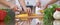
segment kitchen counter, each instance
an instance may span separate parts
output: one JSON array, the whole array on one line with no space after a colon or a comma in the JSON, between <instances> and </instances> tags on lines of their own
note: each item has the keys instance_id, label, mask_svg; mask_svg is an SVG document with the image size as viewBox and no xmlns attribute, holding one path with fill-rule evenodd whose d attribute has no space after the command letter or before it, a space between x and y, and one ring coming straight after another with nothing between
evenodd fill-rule
<instances>
[{"instance_id":1,"label":"kitchen counter","mask_svg":"<svg viewBox=\"0 0 60 25\"><path fill-rule=\"evenodd\" d=\"M60 20L55 20L47 22L50 24L48 25L60 25ZM0 22L0 25L15 25L15 22L11 22L7 23L4 22ZM38 16L30 16L26 18L38 18L43 16L36 17ZM27 23L27 22L26 21L26 23Z\"/></svg>"},{"instance_id":2,"label":"kitchen counter","mask_svg":"<svg viewBox=\"0 0 60 25\"><path fill-rule=\"evenodd\" d=\"M43 17L43 15L39 15L35 16L21 16L23 17L20 16L15 18L20 18L18 19L23 18L27 18L29 20L21 20L23 21L19 23L25 22L23 24L23 25L27 25L25 24L30 25L32 18L37 18L42 19ZM17 16L17 15L16 14L16 16ZM27 24L27 22L28 22L28 23Z\"/></svg>"},{"instance_id":3,"label":"kitchen counter","mask_svg":"<svg viewBox=\"0 0 60 25\"><path fill-rule=\"evenodd\" d=\"M52 22L50 22L50 25L60 25L60 20L55 20ZM9 23L0 22L0 25L14 25L16 24L11 22L8 24Z\"/></svg>"}]
</instances>

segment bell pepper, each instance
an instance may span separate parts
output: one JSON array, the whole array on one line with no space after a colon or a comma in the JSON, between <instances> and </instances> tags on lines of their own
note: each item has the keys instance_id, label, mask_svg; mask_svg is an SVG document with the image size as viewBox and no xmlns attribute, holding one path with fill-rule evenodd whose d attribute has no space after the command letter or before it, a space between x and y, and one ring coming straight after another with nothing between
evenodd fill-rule
<instances>
[{"instance_id":1,"label":"bell pepper","mask_svg":"<svg viewBox=\"0 0 60 25\"><path fill-rule=\"evenodd\" d=\"M4 10L0 10L0 21L3 21L7 14L8 13Z\"/></svg>"}]
</instances>

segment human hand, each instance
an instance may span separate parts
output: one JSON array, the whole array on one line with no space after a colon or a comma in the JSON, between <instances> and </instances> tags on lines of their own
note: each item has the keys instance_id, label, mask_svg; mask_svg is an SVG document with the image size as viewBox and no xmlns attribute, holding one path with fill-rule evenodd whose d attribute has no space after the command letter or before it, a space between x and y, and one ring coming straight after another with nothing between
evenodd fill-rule
<instances>
[{"instance_id":1,"label":"human hand","mask_svg":"<svg viewBox=\"0 0 60 25\"><path fill-rule=\"evenodd\" d=\"M17 6L15 6L11 8L14 12L18 11L22 11L22 9Z\"/></svg>"},{"instance_id":2,"label":"human hand","mask_svg":"<svg viewBox=\"0 0 60 25\"><path fill-rule=\"evenodd\" d=\"M48 4L47 4L42 7L44 11L48 6Z\"/></svg>"},{"instance_id":3,"label":"human hand","mask_svg":"<svg viewBox=\"0 0 60 25\"><path fill-rule=\"evenodd\" d=\"M18 9L17 5L16 7L15 5L12 9L13 11L17 11Z\"/></svg>"},{"instance_id":4,"label":"human hand","mask_svg":"<svg viewBox=\"0 0 60 25\"><path fill-rule=\"evenodd\" d=\"M28 7L27 10L28 13L31 13L31 8Z\"/></svg>"},{"instance_id":5,"label":"human hand","mask_svg":"<svg viewBox=\"0 0 60 25\"><path fill-rule=\"evenodd\" d=\"M24 12L29 13L31 13L31 8L27 7L29 8L25 8L24 11Z\"/></svg>"}]
</instances>

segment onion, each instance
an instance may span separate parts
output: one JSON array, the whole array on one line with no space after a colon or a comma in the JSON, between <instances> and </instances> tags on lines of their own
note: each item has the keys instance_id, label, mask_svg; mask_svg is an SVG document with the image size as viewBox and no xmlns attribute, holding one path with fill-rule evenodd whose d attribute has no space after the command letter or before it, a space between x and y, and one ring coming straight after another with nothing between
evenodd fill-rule
<instances>
[{"instance_id":1,"label":"onion","mask_svg":"<svg viewBox=\"0 0 60 25\"><path fill-rule=\"evenodd\" d=\"M60 20L55 20L53 23L53 25L60 25Z\"/></svg>"}]
</instances>

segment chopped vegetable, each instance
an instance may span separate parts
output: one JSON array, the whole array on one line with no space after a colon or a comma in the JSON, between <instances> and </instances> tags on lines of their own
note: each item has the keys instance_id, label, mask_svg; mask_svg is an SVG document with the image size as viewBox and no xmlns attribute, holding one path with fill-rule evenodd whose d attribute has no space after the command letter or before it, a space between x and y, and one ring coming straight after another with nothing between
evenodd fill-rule
<instances>
[{"instance_id":1,"label":"chopped vegetable","mask_svg":"<svg viewBox=\"0 0 60 25\"><path fill-rule=\"evenodd\" d=\"M44 24L45 25L53 25L52 21L54 20L53 15L54 11L55 13L55 8L58 8L59 6L55 4L50 5L53 7L46 8L44 12L44 22L43 20Z\"/></svg>"}]
</instances>

